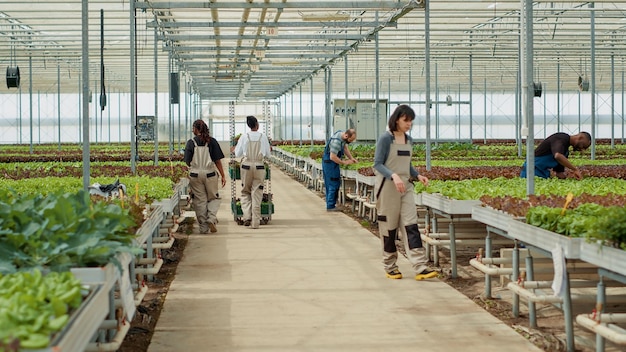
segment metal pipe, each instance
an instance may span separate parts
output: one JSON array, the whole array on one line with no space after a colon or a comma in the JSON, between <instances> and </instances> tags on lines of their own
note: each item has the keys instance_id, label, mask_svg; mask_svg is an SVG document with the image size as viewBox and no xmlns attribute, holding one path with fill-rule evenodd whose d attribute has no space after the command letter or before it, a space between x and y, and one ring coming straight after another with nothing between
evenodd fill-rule
<instances>
[{"instance_id":1,"label":"metal pipe","mask_svg":"<svg viewBox=\"0 0 626 352\"><path fill-rule=\"evenodd\" d=\"M469 264L484 273L491 276L511 275L514 269L512 267L506 268L490 266L492 264L485 263L484 260L489 258L484 258L481 260L477 258L471 258ZM552 286L552 281L524 281L523 286L525 288L531 289L542 288L548 288ZM597 283L594 281L590 282L580 281L576 281L572 283L572 287L592 287ZM549 267L534 269L534 273L543 274L548 274L553 273L553 269Z\"/></svg>"},{"instance_id":2,"label":"metal pipe","mask_svg":"<svg viewBox=\"0 0 626 352\"><path fill-rule=\"evenodd\" d=\"M457 277L457 269L456 246L457 244L456 239L455 226L453 222L450 222L449 225L450 240L446 242L449 242L450 256L451 268L452 270L451 275L452 279ZM473 240L469 240L467 241L471 241ZM464 240L459 240L462 241Z\"/></svg>"},{"instance_id":3,"label":"metal pipe","mask_svg":"<svg viewBox=\"0 0 626 352\"><path fill-rule=\"evenodd\" d=\"M425 115L426 127L425 125L426 133L426 170L431 171L431 134L430 130L431 126L430 108L431 104L430 89L430 5L430 1L424 1L424 50L425 92Z\"/></svg>"},{"instance_id":4,"label":"metal pipe","mask_svg":"<svg viewBox=\"0 0 626 352\"><path fill-rule=\"evenodd\" d=\"M529 327L536 329L537 327L537 323L536 308L533 302L529 301L528 303L529 323ZM532 255L525 258L526 272L526 278L531 281L535 280L534 279L534 264ZM545 98L545 93L544 96Z\"/></svg>"},{"instance_id":5,"label":"metal pipe","mask_svg":"<svg viewBox=\"0 0 626 352\"><path fill-rule=\"evenodd\" d=\"M626 323L626 313L602 313L598 315L599 317L600 318L595 321L598 321L602 323Z\"/></svg>"},{"instance_id":6,"label":"metal pipe","mask_svg":"<svg viewBox=\"0 0 626 352\"><path fill-rule=\"evenodd\" d=\"M492 267L485 264L481 262L478 259L474 258L470 260L470 265L475 268L479 270L488 276L488 277L493 276L509 275L513 273L513 268L508 268Z\"/></svg>"},{"instance_id":7,"label":"metal pipe","mask_svg":"<svg viewBox=\"0 0 626 352\"><path fill-rule=\"evenodd\" d=\"M82 128L83 146L82 151L83 173L83 185L84 191L88 189L90 182L90 149L89 126L89 30L88 13L89 15L88 1L84 0L82 2L81 18L82 35ZM134 31L131 31L131 35L133 35Z\"/></svg>"},{"instance_id":8,"label":"metal pipe","mask_svg":"<svg viewBox=\"0 0 626 352\"><path fill-rule=\"evenodd\" d=\"M557 62L557 73L556 77L557 83L556 81L557 89L556 97L557 109L556 108L557 115L557 131L561 131L561 100L560 84L561 86L560 79L560 58Z\"/></svg>"},{"instance_id":9,"label":"metal pipe","mask_svg":"<svg viewBox=\"0 0 626 352\"><path fill-rule=\"evenodd\" d=\"M499 257L489 258L485 257L480 260L483 264L512 264L512 258L507 258ZM542 263L549 263L551 264L553 262L551 258L534 258L534 262L537 263L537 262Z\"/></svg>"},{"instance_id":10,"label":"metal pipe","mask_svg":"<svg viewBox=\"0 0 626 352\"><path fill-rule=\"evenodd\" d=\"M154 114L153 127L154 149L154 166L158 166L159 160L158 154L159 152L158 148L159 144L158 133L158 99L159 95L158 84L159 83L158 76L158 50L157 52L158 44L158 29L156 26L154 30L153 53L154 77ZM155 13L154 17L155 17L154 21L157 22L157 17Z\"/></svg>"},{"instance_id":11,"label":"metal pipe","mask_svg":"<svg viewBox=\"0 0 626 352\"><path fill-rule=\"evenodd\" d=\"M604 283L604 278L602 274L602 270L599 270L600 276L600 281L597 286L597 301L596 305L597 309L597 313L603 314L606 301L606 287ZM604 351L605 347L605 341L604 337L600 334L596 334L596 345L597 351Z\"/></svg>"},{"instance_id":12,"label":"metal pipe","mask_svg":"<svg viewBox=\"0 0 626 352\"><path fill-rule=\"evenodd\" d=\"M375 45L375 110L376 114L375 127L375 138L378 138L381 132L380 121L380 103L379 105L380 97L380 50L379 33L377 30L374 35ZM375 13L375 19L376 25L378 25L379 19L379 13L377 10Z\"/></svg>"},{"instance_id":13,"label":"metal pipe","mask_svg":"<svg viewBox=\"0 0 626 352\"><path fill-rule=\"evenodd\" d=\"M487 231L487 234L485 238L485 252L488 259L491 256L492 250L492 240L490 231ZM487 298L491 298L491 275L485 275L485 295ZM481 258L483 257L481 254ZM471 265L471 261L470 259L470 263Z\"/></svg>"},{"instance_id":14,"label":"metal pipe","mask_svg":"<svg viewBox=\"0 0 626 352\"><path fill-rule=\"evenodd\" d=\"M585 314L581 314L576 317L576 322L580 325L589 330L617 344L622 345L626 345L626 331L622 329L616 330L617 327L609 325L604 325L590 318Z\"/></svg>"},{"instance_id":15,"label":"metal pipe","mask_svg":"<svg viewBox=\"0 0 626 352\"><path fill-rule=\"evenodd\" d=\"M136 0L130 0L129 12L130 22L130 32L129 36L130 54L130 98L130 119L131 131L130 135L131 143L131 171L133 175L136 175L137 167L137 157L138 153L137 148L137 132L136 128L137 116L137 106L136 95L137 91L136 68L136 30L137 32L136 23L136 12L135 8L136 4ZM88 48L88 44L83 44L83 46L87 45Z\"/></svg>"},{"instance_id":16,"label":"metal pipe","mask_svg":"<svg viewBox=\"0 0 626 352\"><path fill-rule=\"evenodd\" d=\"M533 99L534 93L530 90L534 90L533 77L533 21L532 0L521 0L522 10L522 28L523 30L521 44L521 50L523 61L521 79L522 102L522 110L526 125L527 130L522 132L522 136L526 133L526 149L527 195L532 195L535 191L535 182L534 140L534 112Z\"/></svg>"},{"instance_id":17,"label":"metal pipe","mask_svg":"<svg viewBox=\"0 0 626 352\"><path fill-rule=\"evenodd\" d=\"M526 281L522 284L524 288L532 289L549 288L552 286L553 281L548 281L542 280L544 281ZM570 287L577 288L587 288L596 286L598 282L594 280L595 281L589 281L586 280L582 281L570 281Z\"/></svg>"},{"instance_id":18,"label":"metal pipe","mask_svg":"<svg viewBox=\"0 0 626 352\"><path fill-rule=\"evenodd\" d=\"M563 273L563 290L562 288L563 299L562 308L564 316L564 322L565 326L566 336L567 352L575 352L574 330L573 321L574 323L573 308L573 304L572 304L574 300L578 301L577 295L575 296L571 295L570 282L570 274L568 270ZM595 298L593 295L591 298Z\"/></svg>"},{"instance_id":19,"label":"metal pipe","mask_svg":"<svg viewBox=\"0 0 626 352\"><path fill-rule=\"evenodd\" d=\"M119 329L111 341L106 343L90 343L86 346L85 351L91 352L110 351L117 351L120 347L124 339L130 328L130 323L120 325Z\"/></svg>"},{"instance_id":20,"label":"metal pipe","mask_svg":"<svg viewBox=\"0 0 626 352\"><path fill-rule=\"evenodd\" d=\"M524 297L529 301L537 303L545 303L549 304L558 303L563 303L564 299L563 297L557 296L550 294L539 294L531 291L525 287L520 286L515 282L508 282L507 288L517 294ZM573 302L582 303L594 303L596 300L596 296L591 294L570 294L570 297ZM624 302L626 299L626 295L616 295L612 297L614 302Z\"/></svg>"},{"instance_id":21,"label":"metal pipe","mask_svg":"<svg viewBox=\"0 0 626 352\"><path fill-rule=\"evenodd\" d=\"M514 242L514 247L512 253L512 266L513 270L511 278L512 282L516 282L519 276L519 251L518 242L516 239ZM515 318L519 317L519 295L514 293L512 299L512 313Z\"/></svg>"},{"instance_id":22,"label":"metal pipe","mask_svg":"<svg viewBox=\"0 0 626 352\"><path fill-rule=\"evenodd\" d=\"M591 152L591 160L595 160L595 152L596 120L596 84L595 49L595 13L593 10L594 6L594 2L589 2L590 16L590 41L591 53L590 51L591 59L591 83L590 81L591 89L591 134L592 138L590 150Z\"/></svg>"},{"instance_id":23,"label":"metal pipe","mask_svg":"<svg viewBox=\"0 0 626 352\"><path fill-rule=\"evenodd\" d=\"M470 142L472 139L472 131L473 109L473 57L471 53L469 56L469 91L468 95L469 95L468 99L470 103L469 104L469 132Z\"/></svg>"},{"instance_id":24,"label":"metal pipe","mask_svg":"<svg viewBox=\"0 0 626 352\"><path fill-rule=\"evenodd\" d=\"M346 124L345 125L345 130L349 130L350 126L348 115L348 97L349 87L348 72L349 68L348 61L348 55L344 56L344 116Z\"/></svg>"},{"instance_id":25,"label":"metal pipe","mask_svg":"<svg viewBox=\"0 0 626 352\"><path fill-rule=\"evenodd\" d=\"M455 235L457 239L462 238L482 239L487 235L483 232L457 232ZM434 239L445 239L450 238L450 233L445 232L443 233L428 233L427 236ZM507 242L511 242L511 240L506 238Z\"/></svg>"},{"instance_id":26,"label":"metal pipe","mask_svg":"<svg viewBox=\"0 0 626 352\"><path fill-rule=\"evenodd\" d=\"M611 96L610 94L611 102L611 136L610 141L611 149L615 149L615 128L614 124L615 116L615 80L614 59L614 55L612 52L611 57Z\"/></svg>"},{"instance_id":27,"label":"metal pipe","mask_svg":"<svg viewBox=\"0 0 626 352\"><path fill-rule=\"evenodd\" d=\"M107 319L103 321L99 327L99 329L110 330L117 329L119 325L119 324L118 320L114 319Z\"/></svg>"},{"instance_id":28,"label":"metal pipe","mask_svg":"<svg viewBox=\"0 0 626 352\"><path fill-rule=\"evenodd\" d=\"M431 239L426 236L422 235L422 240L434 246L438 246L451 247L458 245L479 245L484 243L484 239L463 239L447 240ZM493 244L510 244L510 240L496 240ZM456 253L455 249L450 248L450 252ZM456 257L455 262L456 264Z\"/></svg>"}]
</instances>

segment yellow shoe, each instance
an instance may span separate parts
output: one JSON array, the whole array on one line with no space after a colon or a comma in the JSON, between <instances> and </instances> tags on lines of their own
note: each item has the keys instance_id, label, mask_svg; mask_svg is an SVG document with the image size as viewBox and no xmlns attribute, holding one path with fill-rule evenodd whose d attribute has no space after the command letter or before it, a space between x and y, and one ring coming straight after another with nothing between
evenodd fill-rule
<instances>
[{"instance_id":1,"label":"yellow shoe","mask_svg":"<svg viewBox=\"0 0 626 352\"><path fill-rule=\"evenodd\" d=\"M402 277L401 271L400 273L399 270L396 269L386 273L386 277L392 279L401 279Z\"/></svg>"},{"instance_id":2,"label":"yellow shoe","mask_svg":"<svg viewBox=\"0 0 626 352\"><path fill-rule=\"evenodd\" d=\"M422 280L427 279L434 278L438 276L438 272L433 270L427 269L425 269L425 270L415 276L415 280Z\"/></svg>"}]
</instances>

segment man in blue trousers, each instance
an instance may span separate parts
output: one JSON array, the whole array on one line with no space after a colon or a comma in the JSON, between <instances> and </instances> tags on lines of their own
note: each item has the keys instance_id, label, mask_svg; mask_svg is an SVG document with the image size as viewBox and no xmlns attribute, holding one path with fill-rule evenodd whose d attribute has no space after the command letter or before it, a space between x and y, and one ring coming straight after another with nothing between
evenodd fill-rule
<instances>
[{"instance_id":1,"label":"man in blue trousers","mask_svg":"<svg viewBox=\"0 0 626 352\"><path fill-rule=\"evenodd\" d=\"M340 165L346 165L358 162L352 155L347 145L356 139L356 132L353 128L345 131L340 130L334 133L328 141L325 147L323 156L322 167L325 188L326 208L328 212L337 211L336 204L338 197L338 192L341 185ZM345 154L346 160L342 159Z\"/></svg>"},{"instance_id":2,"label":"man in blue trousers","mask_svg":"<svg viewBox=\"0 0 626 352\"><path fill-rule=\"evenodd\" d=\"M586 150L591 144L591 135L587 132L582 132L571 136L567 133L559 132L549 136L536 147L535 152L535 176L548 179L551 175L551 170L554 171L556 176L561 179L566 179L565 168L572 170L573 176L577 179L583 179L579 169L572 164L568 159L569 153L569 147L572 146L574 151L579 151ZM527 173L526 166L526 162L524 162L521 172L520 177L526 178Z\"/></svg>"}]
</instances>

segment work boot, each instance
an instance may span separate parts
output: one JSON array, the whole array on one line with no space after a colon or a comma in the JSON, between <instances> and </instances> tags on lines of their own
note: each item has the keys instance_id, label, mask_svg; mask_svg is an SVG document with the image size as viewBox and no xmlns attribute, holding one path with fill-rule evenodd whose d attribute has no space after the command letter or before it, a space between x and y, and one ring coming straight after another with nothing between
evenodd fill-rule
<instances>
[{"instance_id":1,"label":"work boot","mask_svg":"<svg viewBox=\"0 0 626 352\"><path fill-rule=\"evenodd\" d=\"M211 233L213 233L217 232L217 229L214 223L210 222L209 222L208 226L210 230Z\"/></svg>"},{"instance_id":2,"label":"work boot","mask_svg":"<svg viewBox=\"0 0 626 352\"><path fill-rule=\"evenodd\" d=\"M395 269L391 271L386 273L386 277L392 279L402 279L402 275L400 271L399 273L399 270Z\"/></svg>"},{"instance_id":3,"label":"work boot","mask_svg":"<svg viewBox=\"0 0 626 352\"><path fill-rule=\"evenodd\" d=\"M430 269L426 269L421 272L417 274L416 273L415 280L421 281L420 280L428 279L438 277L438 272Z\"/></svg>"}]
</instances>

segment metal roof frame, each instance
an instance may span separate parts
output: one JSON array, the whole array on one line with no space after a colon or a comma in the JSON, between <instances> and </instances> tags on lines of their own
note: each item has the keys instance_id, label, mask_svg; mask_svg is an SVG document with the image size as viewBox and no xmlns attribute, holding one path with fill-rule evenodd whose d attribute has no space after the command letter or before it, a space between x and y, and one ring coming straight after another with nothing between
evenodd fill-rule
<instances>
[{"instance_id":1,"label":"metal roof frame","mask_svg":"<svg viewBox=\"0 0 626 352\"><path fill-rule=\"evenodd\" d=\"M425 18L421 1L212 0L208 1L89 1L89 79L96 88L100 79L100 9L104 12L104 48L105 84L108 92L130 92L130 32L135 36L137 92L169 91L168 71L181 72L181 91L198 94L201 99L253 101L275 99L302 85L321 93L326 89L320 71L333 69L333 92L341 92L347 86L350 94L371 92L376 83L395 92L422 91L425 60ZM465 91L469 90L516 91L518 75L521 1L517 0L431 0L429 4L429 51L436 91ZM553 1L533 1L534 79L544 84L547 90L576 91L579 77L589 78L593 51L596 91L613 91L623 70L626 53L626 1ZM20 65L23 85L43 92L78 92L82 51L81 0L7 0L0 3L0 62L7 66ZM0 95L16 92L1 85ZM135 15L136 27L131 29L131 13ZM32 83L27 79L32 69Z\"/></svg>"}]
</instances>

